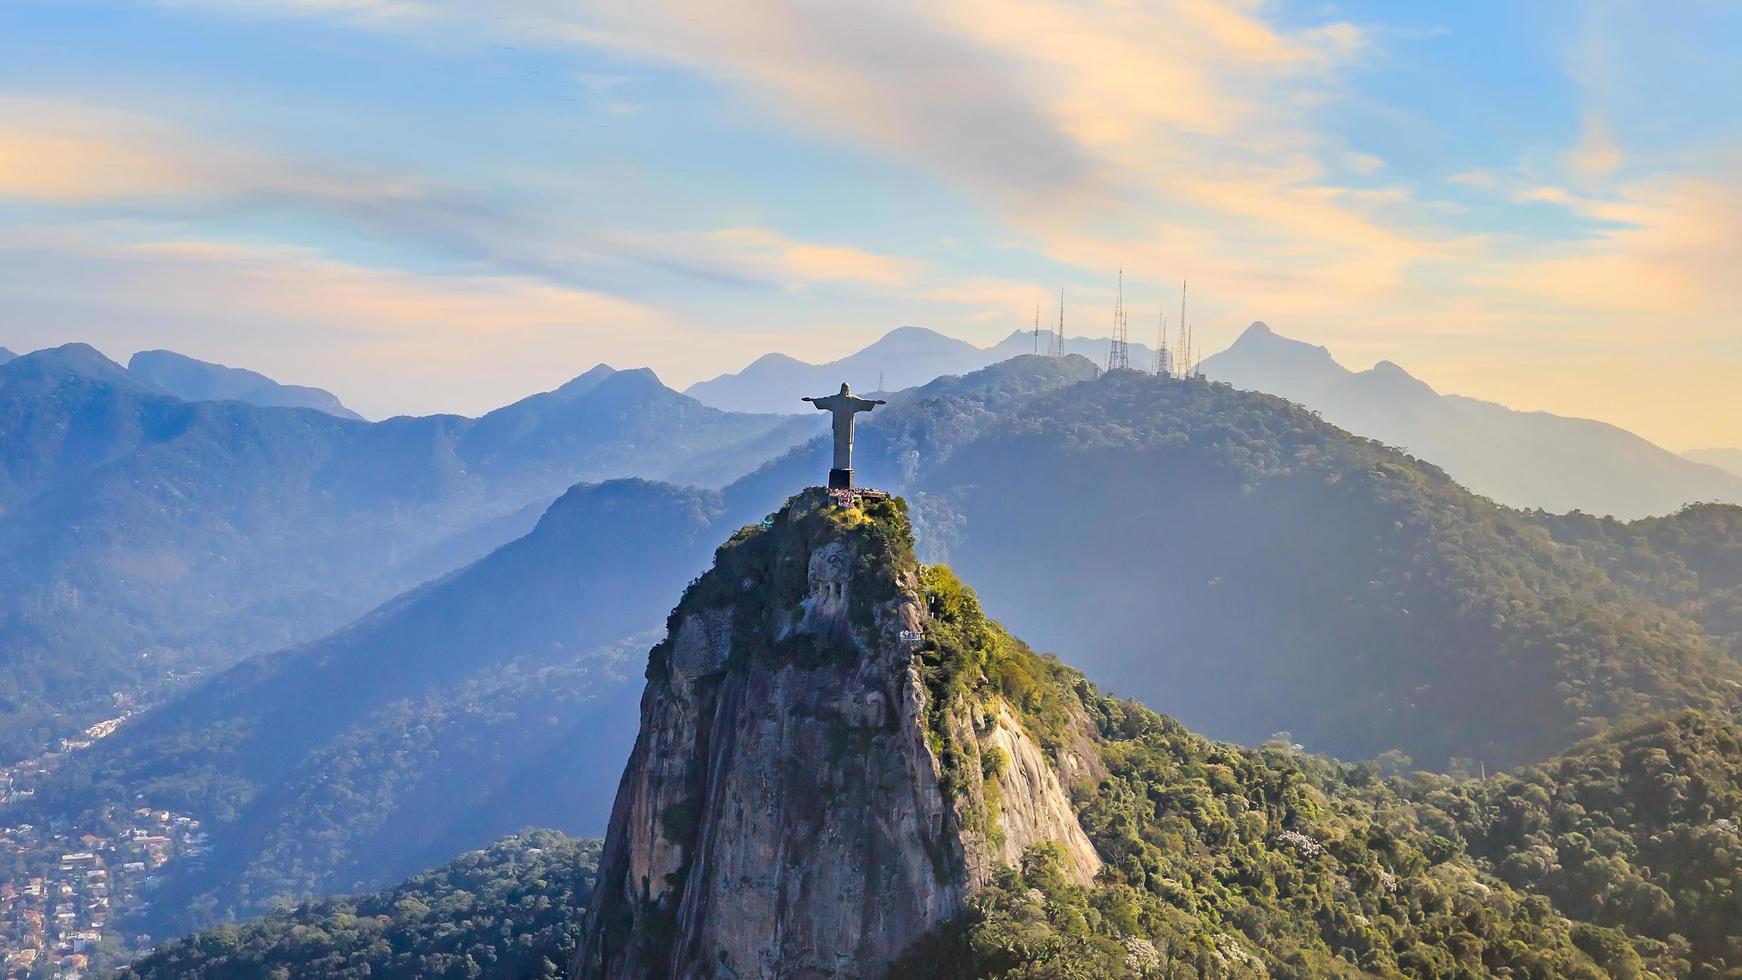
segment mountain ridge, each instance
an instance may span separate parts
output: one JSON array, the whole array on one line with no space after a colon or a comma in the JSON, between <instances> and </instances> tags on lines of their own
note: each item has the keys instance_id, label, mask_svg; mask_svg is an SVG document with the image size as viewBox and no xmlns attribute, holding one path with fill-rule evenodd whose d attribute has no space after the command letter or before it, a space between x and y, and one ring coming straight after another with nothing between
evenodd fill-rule
<instances>
[{"instance_id":1,"label":"mountain ridge","mask_svg":"<svg viewBox=\"0 0 1742 980\"><path fill-rule=\"evenodd\" d=\"M236 400L263 407L310 408L343 418L361 419L360 415L348 408L331 392L315 387L284 384L255 371L204 361L169 350L158 349L135 352L127 363L128 372L186 401L213 401Z\"/></svg>"},{"instance_id":2,"label":"mountain ridge","mask_svg":"<svg viewBox=\"0 0 1742 980\"><path fill-rule=\"evenodd\" d=\"M167 807L201 813L211 833L209 868L166 877L144 931L178 933L230 915L259 913L278 896L297 898L350 889L354 881L380 885L532 823L580 834L603 826L609 807L587 776L627 754L633 703L626 686L645 647L633 639L707 559L719 494L626 480L574 488L549 509L533 532L463 569L397 597L349 626L315 642L244 661L83 753L66 780L44 788L28 806L42 818L139 793ZM670 562L671 555L688 553L692 564Z\"/></svg>"},{"instance_id":3,"label":"mountain ridge","mask_svg":"<svg viewBox=\"0 0 1742 980\"><path fill-rule=\"evenodd\" d=\"M800 397L832 389L844 380L861 392L900 390L924 385L945 376L966 374L1017 356L1051 350L1054 334L1043 330L1037 344L1034 332L1019 329L994 345L982 348L924 327L902 325L855 352L824 363L814 364L780 353L766 353L738 372L722 374L689 386L684 392L716 407L750 411L797 412ZM1065 354L1083 356L1096 365L1106 364L1109 341L1104 338L1066 337ZM1133 362L1146 369L1154 363L1154 352L1140 342L1129 345Z\"/></svg>"},{"instance_id":4,"label":"mountain ridge","mask_svg":"<svg viewBox=\"0 0 1742 980\"><path fill-rule=\"evenodd\" d=\"M1719 630L1722 611L1653 603L1742 582L1742 563L1694 548L1738 508L1714 508L1711 520L1616 532L1640 581L1624 580L1594 543L1609 532L1563 531L1469 494L1432 466L1340 430L1285 400L1220 385L1097 371L1087 360L1024 357L896 396L862 421L855 464L867 482L904 493L926 563L949 562L1013 628L1071 659L1101 684L1148 700L1215 736L1257 744L1281 728L1311 747L1359 758L1397 749L1431 767L1534 761L1632 713L1715 702L1734 689L1699 622ZM387 691L336 724L322 719L324 696L279 679L278 655L242 665L93 747L56 785L39 788L40 803L64 814L83 786L106 785L102 799L161 798L212 823L215 844L202 882L166 880L164 908L197 907L180 898L211 896L217 910L249 915L263 898L382 882L412 862L440 860L439 846L477 846L504 828L477 816L494 812L585 833L583 814L604 812L610 788L572 747L629 737L634 657L658 638L615 635L655 628L684 581L707 567L708 546L761 519L827 468L827 438L815 439L711 496L638 480L570 494L514 552L545 557L546 586L473 576L470 598L432 587L408 594L356 628L315 645L350 650L323 677L371 676L416 648L473 637L476 666L427 691ZM594 537L639 563L576 575ZM438 618L442 607L495 610L469 633ZM382 627L414 604L434 617L420 629ZM249 742L290 754L267 768L247 761ZM475 745L513 745L511 761L478 756ZM1648 558L1704 577L1664 579ZM553 630L521 643L515 630L535 621ZM531 774L540 767L568 774L559 789ZM574 713L571 725L537 723L553 711ZM1031 718L1030 730L1045 747L1052 729ZM680 544L659 535L693 526ZM560 639L567 653L538 658Z\"/></svg>"},{"instance_id":5,"label":"mountain ridge","mask_svg":"<svg viewBox=\"0 0 1742 980\"><path fill-rule=\"evenodd\" d=\"M1579 510L1629 519L1673 513L1687 503L1714 500L1742 504L1742 478L1679 456L1611 423L1508 408L1497 403L1455 394L1442 394L1388 360L1366 371L1354 372L1337 363L1327 348L1284 337L1257 321L1226 350L1204 359L1202 369L1206 377L1298 401L1352 432L1398 446L1437 463L1471 489L1510 506L1560 512Z\"/></svg>"},{"instance_id":6,"label":"mountain ridge","mask_svg":"<svg viewBox=\"0 0 1742 980\"><path fill-rule=\"evenodd\" d=\"M1742 478L1742 449L1726 448L1713 448L1701 450L1692 450L1681 455L1696 462L1717 467Z\"/></svg>"},{"instance_id":7,"label":"mountain ridge","mask_svg":"<svg viewBox=\"0 0 1742 980\"><path fill-rule=\"evenodd\" d=\"M475 558L530 527L529 506L548 503L574 483L638 474L724 483L809 434L819 421L723 413L663 387L650 372L590 371L560 393L534 396L477 420L456 416L398 417L372 423L304 408L261 407L240 401L186 401L147 383L85 344L27 354L0 367L0 553L0 651L8 669L0 684L0 756L28 756L120 712L113 691L159 696L188 675L324 634L405 589Z\"/></svg>"}]
</instances>

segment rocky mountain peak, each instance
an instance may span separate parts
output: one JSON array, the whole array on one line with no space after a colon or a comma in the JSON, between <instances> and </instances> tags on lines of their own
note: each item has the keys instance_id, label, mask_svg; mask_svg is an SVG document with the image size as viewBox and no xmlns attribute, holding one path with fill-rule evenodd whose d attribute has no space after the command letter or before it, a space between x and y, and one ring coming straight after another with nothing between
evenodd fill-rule
<instances>
[{"instance_id":1,"label":"rocky mountain peak","mask_svg":"<svg viewBox=\"0 0 1742 980\"><path fill-rule=\"evenodd\" d=\"M1056 842L1071 876L1087 884L1101 864L1075 816L1053 763L991 679L999 645L1016 642L979 614L977 600L943 568L922 569L914 559L905 502L896 497L843 508L814 488L796 496L762 524L745 527L717 551L714 567L690 586L668 621L668 636L650 655L638 738L620 785L575 975L592 977L868 975L965 908L969 897L1032 844ZM1073 772L1096 763L1073 757Z\"/></svg>"},{"instance_id":2,"label":"rocky mountain peak","mask_svg":"<svg viewBox=\"0 0 1742 980\"><path fill-rule=\"evenodd\" d=\"M1253 321L1236 340L1236 344L1243 343L1258 343L1276 336L1267 323L1260 321Z\"/></svg>"}]
</instances>

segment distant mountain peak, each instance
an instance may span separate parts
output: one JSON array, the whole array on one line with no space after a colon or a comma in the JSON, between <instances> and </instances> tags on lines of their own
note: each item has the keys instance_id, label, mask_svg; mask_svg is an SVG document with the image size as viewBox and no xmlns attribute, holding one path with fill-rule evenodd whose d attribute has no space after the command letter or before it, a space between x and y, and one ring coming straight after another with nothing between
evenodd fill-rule
<instances>
[{"instance_id":1,"label":"distant mountain peak","mask_svg":"<svg viewBox=\"0 0 1742 980\"><path fill-rule=\"evenodd\" d=\"M918 387L944 377L966 375L1012 357L1039 352L1032 330L1017 330L993 346L982 347L923 326L904 325L891 330L855 353L822 363L812 363L781 353L768 353L757 358L741 371L723 374L688 386L684 393L712 407L741 412L792 414L800 397L835 388L845 380L857 391L897 391ZM1067 338L1066 351L1075 354L1089 354L1091 360L1105 361L1106 339ZM1132 346L1133 364L1153 364L1154 352L1136 342Z\"/></svg>"},{"instance_id":2,"label":"distant mountain peak","mask_svg":"<svg viewBox=\"0 0 1742 980\"><path fill-rule=\"evenodd\" d=\"M1354 374L1351 379L1356 384L1363 384L1381 389L1393 397L1437 397L1438 393L1426 383L1415 377L1399 365L1389 360L1381 360L1368 370Z\"/></svg>"},{"instance_id":3,"label":"distant mountain peak","mask_svg":"<svg viewBox=\"0 0 1742 980\"><path fill-rule=\"evenodd\" d=\"M780 352L770 352L757 358L746 370L759 367L796 365L801 366L810 366L807 362Z\"/></svg>"},{"instance_id":4,"label":"distant mountain peak","mask_svg":"<svg viewBox=\"0 0 1742 980\"><path fill-rule=\"evenodd\" d=\"M929 339L955 340L933 329L916 325L901 325L887 332L881 339L885 340L923 337Z\"/></svg>"},{"instance_id":5,"label":"distant mountain peak","mask_svg":"<svg viewBox=\"0 0 1742 980\"><path fill-rule=\"evenodd\" d=\"M62 345L33 352L25 357L50 360L67 366L96 371L124 370L118 363L108 358L91 345L80 342L71 342Z\"/></svg>"},{"instance_id":6,"label":"distant mountain peak","mask_svg":"<svg viewBox=\"0 0 1742 980\"><path fill-rule=\"evenodd\" d=\"M629 369L617 370L600 380L594 389L595 393L608 392L625 393L623 392L670 391L651 368L641 367Z\"/></svg>"},{"instance_id":7,"label":"distant mountain peak","mask_svg":"<svg viewBox=\"0 0 1742 980\"><path fill-rule=\"evenodd\" d=\"M159 349L136 352L125 369L132 376L186 401L237 401L268 408L309 408L342 418L361 419L359 415L348 408L333 394L320 388L284 384L258 372L202 360L168 350Z\"/></svg>"},{"instance_id":8,"label":"distant mountain peak","mask_svg":"<svg viewBox=\"0 0 1742 980\"><path fill-rule=\"evenodd\" d=\"M1336 361L1327 348L1283 337L1256 321L1229 348L1204 359L1202 369L1212 379L1286 398L1315 410L1338 426L1434 461L1467 487L1504 504L1557 511L1573 509L1628 518L1673 513L1690 500L1742 501L1742 454L1728 458L1690 454L1685 460L1615 426L1540 412L1517 411L1499 404L1440 392L1392 361L1381 361L1365 371L1351 372Z\"/></svg>"},{"instance_id":9,"label":"distant mountain peak","mask_svg":"<svg viewBox=\"0 0 1742 980\"><path fill-rule=\"evenodd\" d=\"M589 393L606 379L619 372L608 365L600 363L553 390L551 394L564 398L575 398Z\"/></svg>"},{"instance_id":10,"label":"distant mountain peak","mask_svg":"<svg viewBox=\"0 0 1742 980\"><path fill-rule=\"evenodd\" d=\"M1230 347L1203 360L1202 370L1206 376L1231 383L1239 387L1271 392L1291 393L1303 386L1313 390L1344 381L1352 374L1334 359L1327 348L1286 337L1275 332L1264 321L1253 321Z\"/></svg>"},{"instance_id":11,"label":"distant mountain peak","mask_svg":"<svg viewBox=\"0 0 1742 980\"><path fill-rule=\"evenodd\" d=\"M19 378L32 375L44 379L51 378L80 377L143 391L155 391L155 387L132 377L122 366L108 358L88 344L75 342L36 351L12 358L0 368L8 378Z\"/></svg>"},{"instance_id":12,"label":"distant mountain peak","mask_svg":"<svg viewBox=\"0 0 1742 980\"><path fill-rule=\"evenodd\" d=\"M855 355L824 365L829 366L866 355L879 356L910 356L914 354L934 354L947 355L960 352L977 352L978 348L968 342L948 336L926 327L905 325L890 331Z\"/></svg>"},{"instance_id":13,"label":"distant mountain peak","mask_svg":"<svg viewBox=\"0 0 1742 980\"><path fill-rule=\"evenodd\" d=\"M1263 321L1253 321L1227 350L1289 351L1301 354L1309 352L1323 356L1327 360L1333 360L1328 349L1321 345L1316 345L1279 334Z\"/></svg>"},{"instance_id":14,"label":"distant mountain peak","mask_svg":"<svg viewBox=\"0 0 1742 980\"><path fill-rule=\"evenodd\" d=\"M12 351L4 346L0 346L0 364L3 364L14 359L18 356Z\"/></svg>"}]
</instances>

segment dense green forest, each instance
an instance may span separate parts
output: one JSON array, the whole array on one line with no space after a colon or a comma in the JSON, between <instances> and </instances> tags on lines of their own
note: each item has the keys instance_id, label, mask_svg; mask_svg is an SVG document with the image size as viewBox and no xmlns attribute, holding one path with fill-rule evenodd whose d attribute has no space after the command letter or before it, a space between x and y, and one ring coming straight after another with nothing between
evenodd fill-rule
<instances>
[{"instance_id":1,"label":"dense green forest","mask_svg":"<svg viewBox=\"0 0 1742 980\"><path fill-rule=\"evenodd\" d=\"M350 898L327 899L282 910L247 925L222 927L168 944L116 974L125 980L222 980L244 977L321 980L468 980L479 977L532 979L562 976L573 952L598 859L598 841L577 841L551 831L527 831L381 892Z\"/></svg>"},{"instance_id":2,"label":"dense green forest","mask_svg":"<svg viewBox=\"0 0 1742 980\"><path fill-rule=\"evenodd\" d=\"M973 593L950 575L927 572L928 605L938 621L925 662L930 686L1008 700L1054 756L1092 745L1093 773L1073 787L1079 818L1106 864L1094 888L1071 885L1046 845L1034 849L976 898L971 911L918 948L895 973L947 977L1529 976L1552 977L1733 976L1742 950L1742 922L1733 878L1742 843L1742 732L1729 720L1690 711L1617 731L1549 763L1488 779L1387 775L1377 763L1346 765L1309 755L1281 740L1253 750L1208 740L1134 702L1111 698L1055 659L1040 657L982 615Z\"/></svg>"},{"instance_id":3,"label":"dense green forest","mask_svg":"<svg viewBox=\"0 0 1742 980\"><path fill-rule=\"evenodd\" d=\"M1484 778L1397 772L1395 765L1334 763L1280 739L1250 749L1210 740L1132 701L1111 697L1053 657L1039 656L983 613L977 595L946 568L927 565L920 576L931 623L918 655L928 697L1008 702L1051 756L1082 759L1071 785L1074 807L1105 865L1093 887L1072 885L1048 844L1033 848L976 897L968 912L922 941L892 975L929 977L1677 977L1736 976L1742 933L1735 881L1742 815L1742 730L1725 717L1689 710L1619 727L1547 762ZM167 946L135 968L136 976L327 975L400 975L540 976L567 964L579 918L517 914L541 903L558 874L532 868L506 887L478 885L477 876L502 880L499 857L470 856L458 864L474 877L456 882L451 867L376 898L315 904L241 929L227 927ZM588 849L577 866L589 874L598 856Z\"/></svg>"},{"instance_id":4,"label":"dense green forest","mask_svg":"<svg viewBox=\"0 0 1742 980\"><path fill-rule=\"evenodd\" d=\"M165 873L161 899L133 929L173 934L317 895L376 887L528 824L594 834L603 828L618 770L634 734L635 693L629 683L685 581L704 568L724 528L761 518L761 498L805 482L807 448L725 495L636 479L577 487L552 505L529 534L469 567L404 595L329 638L241 663L74 757L8 816L13 823L67 820L101 831L105 809L139 796L200 818L213 836L207 861ZM894 396L863 441L892 463L916 446L941 455L1037 392L1093 377L1093 365L1077 359L1024 359Z\"/></svg>"},{"instance_id":5,"label":"dense green forest","mask_svg":"<svg viewBox=\"0 0 1742 980\"><path fill-rule=\"evenodd\" d=\"M1554 515L1537 512L1530 515L1553 535L1556 540L1605 569L1611 578L1645 598L1678 611L1701 626L1734 655L1742 660L1742 507L1722 504L1695 504L1670 515L1627 522L1581 514Z\"/></svg>"},{"instance_id":6,"label":"dense green forest","mask_svg":"<svg viewBox=\"0 0 1742 980\"><path fill-rule=\"evenodd\" d=\"M1223 385L1118 372L1033 399L918 478L911 494L915 526L932 532L922 553L951 563L1017 631L1103 681L1213 736L1253 745L1282 730L1314 751L1354 760L1399 750L1426 768L1442 768L1460 759L1493 769L1541 759L1632 715L1687 706L1731 711L1738 703L1739 665L1700 623L1719 620L1685 605L1667 605L1610 575L1611 562L1560 543L1540 519L1471 494L1431 464L1336 428L1296 404ZM1715 573L1690 589L1717 604L1735 583ZM1676 565L1702 569L1706 555L1689 545ZM1742 509L1719 508L1732 522Z\"/></svg>"},{"instance_id":7,"label":"dense green forest","mask_svg":"<svg viewBox=\"0 0 1742 980\"><path fill-rule=\"evenodd\" d=\"M1628 725L1547 762L1477 782L1422 775L1405 788L1418 822L1457 841L1503 879L1519 889L1547 895L1565 914L1633 936L1651 961L1678 975L1727 976L1742 974L1742 730L1733 723L1690 711Z\"/></svg>"},{"instance_id":8,"label":"dense green forest","mask_svg":"<svg viewBox=\"0 0 1742 980\"><path fill-rule=\"evenodd\" d=\"M1725 590L1735 590L1736 508L1710 506L1635 524L1514 512L1468 493L1431 465L1342 431L1284 401L1218 385L1116 373L1098 378L1086 360L1025 357L894 397L860 429L861 470L868 483L905 489L923 557L948 560L1017 631L1062 654L1108 688L1136 695L1204 735L1256 744L1282 729L1309 751L1474 773L1543 760L1621 720L1684 707L1728 713L1740 692L1722 615ZM716 495L635 480L575 490L527 538L468 570L403 596L333 638L243 664L69 761L14 818L74 820L139 795L200 816L214 836L206 863L168 872L148 931L182 930L316 894L373 887L528 823L598 832L634 701L624 684L671 599L727 531L759 517L826 467L826 442L802 446ZM540 782L543 768L573 776Z\"/></svg>"},{"instance_id":9,"label":"dense green forest","mask_svg":"<svg viewBox=\"0 0 1742 980\"><path fill-rule=\"evenodd\" d=\"M657 617L687 578L681 554L705 564L719 495L635 481L617 481L574 489L547 512L537 531L464 570L403 597L345 631L308 646L252 659L77 756L8 815L13 823L74 818L87 825L107 801L141 798L199 817L212 836L210 858L165 875L150 912L127 928L172 935L316 895L376 887L529 824L581 833L603 826L617 769L633 737L634 699L628 685L653 638L638 635L646 617Z\"/></svg>"}]
</instances>

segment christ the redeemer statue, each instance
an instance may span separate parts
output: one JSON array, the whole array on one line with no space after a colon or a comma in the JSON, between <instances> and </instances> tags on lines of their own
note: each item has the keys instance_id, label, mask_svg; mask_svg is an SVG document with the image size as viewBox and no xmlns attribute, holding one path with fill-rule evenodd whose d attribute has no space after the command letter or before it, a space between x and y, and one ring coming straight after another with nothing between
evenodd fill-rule
<instances>
[{"instance_id":1,"label":"christ the redeemer statue","mask_svg":"<svg viewBox=\"0 0 1742 980\"><path fill-rule=\"evenodd\" d=\"M831 412L833 416L834 450L828 485L830 489L852 489L852 454L855 413L871 411L886 401L860 398L852 394L848 385L844 382L836 395L802 398L816 408Z\"/></svg>"}]
</instances>

